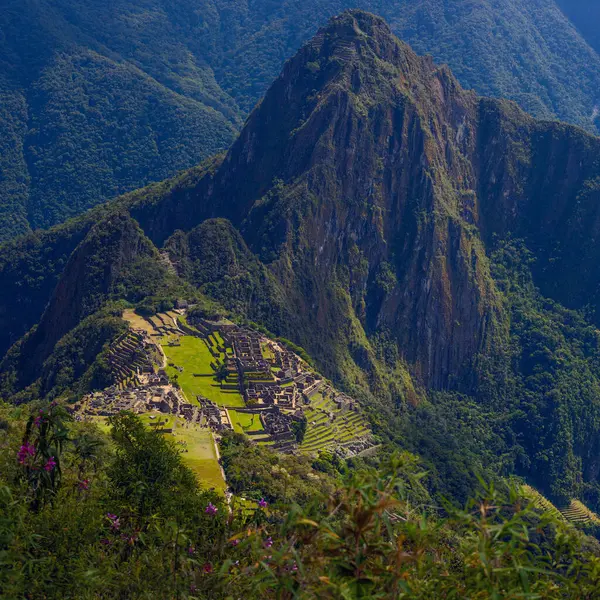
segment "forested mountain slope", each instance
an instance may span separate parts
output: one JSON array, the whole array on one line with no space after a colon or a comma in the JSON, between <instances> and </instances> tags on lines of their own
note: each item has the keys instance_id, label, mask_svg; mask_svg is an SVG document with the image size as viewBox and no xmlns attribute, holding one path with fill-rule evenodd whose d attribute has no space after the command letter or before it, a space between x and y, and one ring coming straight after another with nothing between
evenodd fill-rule
<instances>
[{"instance_id":1,"label":"forested mountain slope","mask_svg":"<svg viewBox=\"0 0 600 600\"><path fill-rule=\"evenodd\" d=\"M0 324L2 352L9 350L0 367L2 394L23 399L57 392L40 386L39 376L67 336L79 340L74 352L84 356L94 337L78 335L80 324L122 299L150 310L182 298L197 302L204 295L306 348L326 375L371 403L374 423L391 438L433 461L442 481L452 482L454 497L468 495L474 460L500 472L522 474L560 501L584 495L593 507L600 506L597 455L600 438L599 250L600 139L576 127L533 119L511 102L483 98L462 89L447 67L439 67L395 38L381 18L355 10L334 19L287 64L228 152L174 179L128 195L54 229L5 243L0 254ZM73 372L60 389L66 389L77 377Z\"/></svg>"},{"instance_id":2,"label":"forested mountain slope","mask_svg":"<svg viewBox=\"0 0 600 600\"><path fill-rule=\"evenodd\" d=\"M0 216L0 240L33 228L51 226L79 213L98 202L171 175L230 145L239 120L236 104L221 91L208 68L190 54L164 18L152 19L150 8L133 2L119 10L113 2L5 1L0 12Z\"/></svg>"},{"instance_id":3,"label":"forested mountain slope","mask_svg":"<svg viewBox=\"0 0 600 600\"><path fill-rule=\"evenodd\" d=\"M99 202L187 168L229 145L241 121L259 100L284 63L327 18L347 8L360 7L384 16L398 35L421 53L431 53L437 62L447 62L463 85L480 93L513 99L534 115L546 118L556 117L594 130L593 117L600 89L600 60L552 0L495 0L487 2L428 0L259 0L251 3L226 0L115 0L98 2L90 0L3 0L0 21L0 240L34 228L51 226Z\"/></svg>"}]
</instances>

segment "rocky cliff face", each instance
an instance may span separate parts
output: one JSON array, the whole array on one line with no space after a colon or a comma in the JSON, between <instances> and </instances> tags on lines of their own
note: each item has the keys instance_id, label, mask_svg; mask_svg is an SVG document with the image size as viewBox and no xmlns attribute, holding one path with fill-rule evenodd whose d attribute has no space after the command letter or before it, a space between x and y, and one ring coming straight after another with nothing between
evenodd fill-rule
<instances>
[{"instance_id":1,"label":"rocky cliff face","mask_svg":"<svg viewBox=\"0 0 600 600\"><path fill-rule=\"evenodd\" d=\"M394 37L381 19L356 10L334 19L288 63L219 167L200 188L194 202L213 216L226 216L242 233L250 249L264 262L286 291L288 302L302 321L296 334L307 348L329 364L350 361L369 367L369 336L383 330L391 332L402 354L425 385L441 390L468 379L478 354L493 344L496 334L504 327L501 301L490 276L487 255L495 235L524 237L537 255L540 286L571 305L581 304L598 281L595 243L581 241L595 239L600 141L576 128L533 120L511 103L484 99L461 89L448 70L416 55ZM577 267L584 264L591 279L581 277ZM560 285L559 277L568 277L569 286Z\"/></svg>"}]
</instances>

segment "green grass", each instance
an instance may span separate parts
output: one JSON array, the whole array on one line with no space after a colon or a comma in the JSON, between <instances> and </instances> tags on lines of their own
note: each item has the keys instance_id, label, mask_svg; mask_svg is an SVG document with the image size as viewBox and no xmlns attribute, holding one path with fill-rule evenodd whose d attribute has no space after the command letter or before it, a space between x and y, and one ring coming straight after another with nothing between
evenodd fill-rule
<instances>
[{"instance_id":1,"label":"green grass","mask_svg":"<svg viewBox=\"0 0 600 600\"><path fill-rule=\"evenodd\" d=\"M261 346L262 355L266 360L270 360L274 359L274 354L270 347L268 343L263 343Z\"/></svg>"},{"instance_id":2,"label":"green grass","mask_svg":"<svg viewBox=\"0 0 600 600\"><path fill-rule=\"evenodd\" d=\"M179 425L171 437L176 441L185 441L188 452L182 453L182 457L185 463L197 476L201 483L206 487L213 487L223 491L226 487L217 458L212 437L210 430L190 427L189 429Z\"/></svg>"},{"instance_id":3,"label":"green grass","mask_svg":"<svg viewBox=\"0 0 600 600\"><path fill-rule=\"evenodd\" d=\"M139 415L142 421L148 425L161 421L169 424L163 424L160 428L174 428L174 434L165 434L166 438L176 441L185 441L187 451L181 454L183 461L195 474L203 487L213 487L224 492L226 485L217 458L212 436L209 429L194 427L188 427L185 420L174 416L153 412ZM110 428L107 417L100 417L94 420L100 429L106 433L110 433ZM154 415L156 419L149 418Z\"/></svg>"},{"instance_id":4,"label":"green grass","mask_svg":"<svg viewBox=\"0 0 600 600\"><path fill-rule=\"evenodd\" d=\"M147 413L140 415L141 420L147 425L151 427L157 427L160 429L166 429L174 427L175 419L174 415L168 415L160 413L155 412L151 413ZM158 425L160 422L160 426Z\"/></svg>"},{"instance_id":5,"label":"green grass","mask_svg":"<svg viewBox=\"0 0 600 600\"><path fill-rule=\"evenodd\" d=\"M229 412L235 432L242 433L250 431L263 431L263 427L258 414L251 414L243 413L231 410Z\"/></svg>"},{"instance_id":6,"label":"green grass","mask_svg":"<svg viewBox=\"0 0 600 600\"><path fill-rule=\"evenodd\" d=\"M170 377L177 374L177 380L189 402L196 404L196 395L202 395L220 405L244 407L245 403L240 393L233 390L221 390L220 385L214 378L214 373L210 365L215 359L208 349L204 340L190 336L181 336L179 346L170 347L163 344L163 349L169 362L184 369L182 373L171 367L167 367L167 372Z\"/></svg>"}]
</instances>

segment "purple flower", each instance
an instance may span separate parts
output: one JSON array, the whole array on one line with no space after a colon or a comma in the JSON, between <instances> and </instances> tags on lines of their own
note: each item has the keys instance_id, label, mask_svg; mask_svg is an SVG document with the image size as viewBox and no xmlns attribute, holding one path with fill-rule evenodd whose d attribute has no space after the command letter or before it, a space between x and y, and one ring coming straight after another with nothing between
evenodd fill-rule
<instances>
[{"instance_id":1,"label":"purple flower","mask_svg":"<svg viewBox=\"0 0 600 600\"><path fill-rule=\"evenodd\" d=\"M211 516L215 516L218 511L218 508L210 502L209 503L205 510L205 513Z\"/></svg>"},{"instance_id":2,"label":"purple flower","mask_svg":"<svg viewBox=\"0 0 600 600\"><path fill-rule=\"evenodd\" d=\"M239 539L233 539L232 541L231 539L231 543L234 547L238 545L239 545L240 541Z\"/></svg>"},{"instance_id":3,"label":"purple flower","mask_svg":"<svg viewBox=\"0 0 600 600\"><path fill-rule=\"evenodd\" d=\"M210 563L206 563L203 565L203 569L204 573L212 573L213 569L212 564Z\"/></svg>"},{"instance_id":4,"label":"purple flower","mask_svg":"<svg viewBox=\"0 0 600 600\"><path fill-rule=\"evenodd\" d=\"M41 416L37 416L34 420L34 426L39 428L43 421L43 417Z\"/></svg>"},{"instance_id":5,"label":"purple flower","mask_svg":"<svg viewBox=\"0 0 600 600\"><path fill-rule=\"evenodd\" d=\"M110 540L105 538L105 539L100 540L100 543L104 545L111 545L112 542Z\"/></svg>"},{"instance_id":6,"label":"purple flower","mask_svg":"<svg viewBox=\"0 0 600 600\"><path fill-rule=\"evenodd\" d=\"M24 464L26 460L29 456L34 456L36 452L35 446L27 442L20 447L17 457L20 464Z\"/></svg>"},{"instance_id":7,"label":"purple flower","mask_svg":"<svg viewBox=\"0 0 600 600\"><path fill-rule=\"evenodd\" d=\"M190 586L190 593L194 594L197 590L197 586L193 584L191 585Z\"/></svg>"},{"instance_id":8,"label":"purple flower","mask_svg":"<svg viewBox=\"0 0 600 600\"><path fill-rule=\"evenodd\" d=\"M268 502L263 498L260 498L262 499L258 502L258 506L263 509L267 507L268 506Z\"/></svg>"},{"instance_id":9,"label":"purple flower","mask_svg":"<svg viewBox=\"0 0 600 600\"><path fill-rule=\"evenodd\" d=\"M57 464L53 456L48 459L48 460L44 466L44 469L48 472L49 472L53 471Z\"/></svg>"},{"instance_id":10,"label":"purple flower","mask_svg":"<svg viewBox=\"0 0 600 600\"><path fill-rule=\"evenodd\" d=\"M80 482L79 482L78 486L80 490L88 490L89 488L89 480L87 479L85 479Z\"/></svg>"},{"instance_id":11,"label":"purple flower","mask_svg":"<svg viewBox=\"0 0 600 600\"><path fill-rule=\"evenodd\" d=\"M107 517L111 522L111 526L110 524L112 530L116 531L120 529L120 520L116 515L109 513L107 513Z\"/></svg>"},{"instance_id":12,"label":"purple flower","mask_svg":"<svg viewBox=\"0 0 600 600\"><path fill-rule=\"evenodd\" d=\"M267 548L271 548L273 546L273 542L272 537L269 536L265 541L264 545L266 549Z\"/></svg>"},{"instance_id":13,"label":"purple flower","mask_svg":"<svg viewBox=\"0 0 600 600\"><path fill-rule=\"evenodd\" d=\"M188 551L189 554L192 555L194 554L195 550L194 546L189 546Z\"/></svg>"}]
</instances>

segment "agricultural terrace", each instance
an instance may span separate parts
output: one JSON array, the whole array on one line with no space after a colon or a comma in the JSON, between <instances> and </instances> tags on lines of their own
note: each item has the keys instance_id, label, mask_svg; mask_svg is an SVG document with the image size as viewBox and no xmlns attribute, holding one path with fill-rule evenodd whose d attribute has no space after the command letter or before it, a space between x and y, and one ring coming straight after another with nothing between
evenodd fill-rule
<instances>
[{"instance_id":1,"label":"agricultural terrace","mask_svg":"<svg viewBox=\"0 0 600 600\"><path fill-rule=\"evenodd\" d=\"M188 401L193 404L197 404L196 396L201 395L222 406L241 407L245 406L244 400L238 390L230 389L222 389L221 385L215 378L215 374L211 364L217 360L209 350L207 342L213 346L213 350L217 352L218 341L211 335L208 341L195 337L189 336L181 336L177 345L169 345L167 339L160 342L167 357L168 365L166 370L169 377L177 380Z\"/></svg>"},{"instance_id":2,"label":"agricultural terrace","mask_svg":"<svg viewBox=\"0 0 600 600\"><path fill-rule=\"evenodd\" d=\"M363 415L349 410L341 411L337 408L331 396L325 396L321 393L317 393L311 399L310 405L304 410L308 423L306 433L299 450L305 453L317 453L330 447L351 442L369 434L370 430Z\"/></svg>"}]
</instances>

